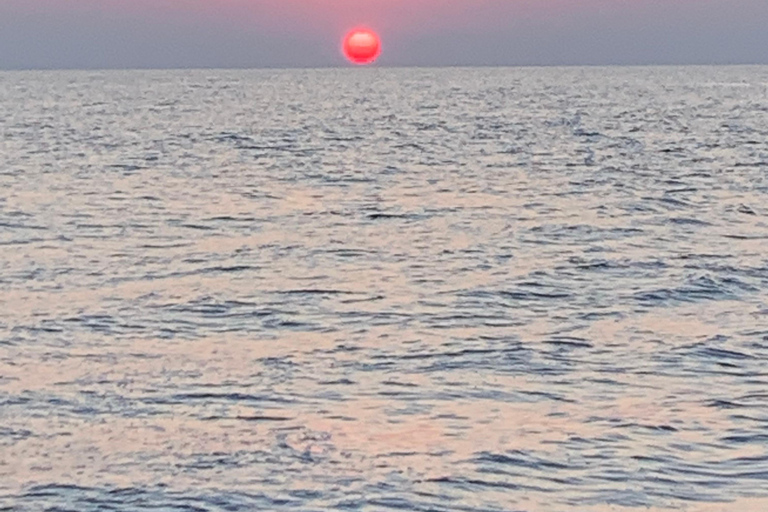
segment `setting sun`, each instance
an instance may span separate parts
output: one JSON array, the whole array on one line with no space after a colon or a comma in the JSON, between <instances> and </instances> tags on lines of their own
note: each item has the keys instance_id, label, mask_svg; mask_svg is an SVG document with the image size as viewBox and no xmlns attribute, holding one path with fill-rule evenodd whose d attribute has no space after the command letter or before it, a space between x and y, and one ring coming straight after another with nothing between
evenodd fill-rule
<instances>
[{"instance_id":1,"label":"setting sun","mask_svg":"<svg viewBox=\"0 0 768 512\"><path fill-rule=\"evenodd\" d=\"M351 31L345 36L343 44L343 50L344 54L352 63L359 64L369 64L374 62L380 54L381 50L381 42L379 37L373 30L362 28L358 28Z\"/></svg>"}]
</instances>

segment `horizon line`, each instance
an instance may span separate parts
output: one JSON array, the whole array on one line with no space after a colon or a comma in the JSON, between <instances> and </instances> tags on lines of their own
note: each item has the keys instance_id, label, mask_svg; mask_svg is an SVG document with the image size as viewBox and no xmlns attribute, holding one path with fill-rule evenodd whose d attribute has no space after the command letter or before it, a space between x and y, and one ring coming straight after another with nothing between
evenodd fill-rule
<instances>
[{"instance_id":1,"label":"horizon line","mask_svg":"<svg viewBox=\"0 0 768 512\"><path fill-rule=\"evenodd\" d=\"M389 65L388 64L359 66L339 64L334 64L315 66L286 66L280 65L246 66L179 66L157 67L152 66L104 67L99 66L89 67L57 67L53 66L27 67L0 67L0 72L36 72L81 71L86 72L109 71L257 71L295 71L328 70L359 70L436 69L487 69L491 68L504 69L533 68L659 68L682 67L768 67L768 63L752 62L735 62L701 63L689 62L687 63L599 63L571 64L537 64L533 63L511 64L446 64L424 65L411 64Z\"/></svg>"}]
</instances>

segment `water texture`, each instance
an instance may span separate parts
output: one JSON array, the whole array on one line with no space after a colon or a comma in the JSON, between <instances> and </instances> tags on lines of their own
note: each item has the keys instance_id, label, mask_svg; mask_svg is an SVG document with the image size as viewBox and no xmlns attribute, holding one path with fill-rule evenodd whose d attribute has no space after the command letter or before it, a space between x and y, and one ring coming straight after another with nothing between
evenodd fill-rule
<instances>
[{"instance_id":1,"label":"water texture","mask_svg":"<svg viewBox=\"0 0 768 512\"><path fill-rule=\"evenodd\" d=\"M388 511L768 510L768 67L721 68L423 69L245 71L17 72L0 74L0 508L4 510L129 511L343 510Z\"/></svg>"}]
</instances>

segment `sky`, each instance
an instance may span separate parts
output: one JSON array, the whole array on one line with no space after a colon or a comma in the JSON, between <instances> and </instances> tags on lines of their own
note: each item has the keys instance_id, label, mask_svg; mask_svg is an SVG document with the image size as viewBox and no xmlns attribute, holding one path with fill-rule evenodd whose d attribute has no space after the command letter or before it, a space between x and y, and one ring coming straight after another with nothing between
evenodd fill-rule
<instances>
[{"instance_id":1,"label":"sky","mask_svg":"<svg viewBox=\"0 0 768 512\"><path fill-rule=\"evenodd\" d=\"M319 67L347 65L340 52L340 42L346 31L362 23L380 32L384 48L378 66L407 66L673 64L768 64L768 0L0 0L0 69L202 68Z\"/></svg>"}]
</instances>

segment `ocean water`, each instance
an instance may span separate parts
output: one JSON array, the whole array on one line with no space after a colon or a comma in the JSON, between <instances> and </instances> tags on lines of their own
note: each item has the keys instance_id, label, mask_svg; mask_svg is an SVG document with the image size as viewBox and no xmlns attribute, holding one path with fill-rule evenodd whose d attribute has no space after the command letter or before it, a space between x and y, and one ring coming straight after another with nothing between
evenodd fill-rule
<instances>
[{"instance_id":1,"label":"ocean water","mask_svg":"<svg viewBox=\"0 0 768 512\"><path fill-rule=\"evenodd\" d=\"M768 510L768 67L664 68L392 69L241 71L13 72L0 77L0 510L401 511Z\"/></svg>"}]
</instances>

